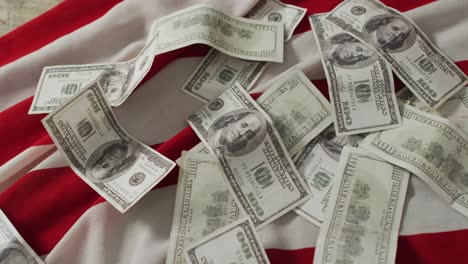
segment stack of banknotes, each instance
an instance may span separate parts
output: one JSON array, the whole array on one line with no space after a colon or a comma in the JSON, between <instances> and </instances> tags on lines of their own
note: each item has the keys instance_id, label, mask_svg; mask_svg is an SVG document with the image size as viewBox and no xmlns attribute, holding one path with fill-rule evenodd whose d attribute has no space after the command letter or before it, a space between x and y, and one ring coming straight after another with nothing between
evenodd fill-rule
<instances>
[{"instance_id":1,"label":"stack of banknotes","mask_svg":"<svg viewBox=\"0 0 468 264\"><path fill-rule=\"evenodd\" d=\"M156 55L197 43L213 47L180 90L206 104L186 119L202 142L192 149L183 152L178 160L179 172L173 220L166 263L270 263L256 232L284 214L294 212L321 228L313 263L394 263L397 249L397 241L409 177L419 177L459 213L468 216L468 112L467 76L441 51L437 48L413 21L398 11L375 0L345 0L329 13L309 15L309 21L320 52L328 85L329 101L296 65L277 76L268 84L266 91L254 100L248 93L270 63L282 63L284 42L289 40L308 10L274 0L260 0L243 18L230 16L210 5L193 6L154 21L143 49L135 58L124 62L100 64L48 66L43 69L29 114L49 113L42 122L59 150L66 158L73 171L123 214L168 174L177 164L128 134L119 123L111 108L121 105L148 73ZM32 261L41 261L18 234L5 216L0 213L0 225L6 247ZM407 87L395 94L393 72Z\"/></svg>"}]
</instances>

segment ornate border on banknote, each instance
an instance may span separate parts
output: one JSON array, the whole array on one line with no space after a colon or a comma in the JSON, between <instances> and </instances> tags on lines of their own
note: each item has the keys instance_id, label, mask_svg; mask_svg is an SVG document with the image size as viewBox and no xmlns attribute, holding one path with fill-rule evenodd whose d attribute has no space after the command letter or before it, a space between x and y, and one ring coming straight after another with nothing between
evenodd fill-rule
<instances>
[{"instance_id":1,"label":"ornate border on banknote","mask_svg":"<svg viewBox=\"0 0 468 264\"><path fill-rule=\"evenodd\" d=\"M252 246L252 250L257 261L256 263L262 264L266 264L265 260L263 257L262 251L262 247L258 242L255 235L254 231L251 227L248 221L243 222L233 226L232 227L213 237L211 237L211 239L200 244L198 246L187 251L187 254L190 259L192 263L199 263L196 256L195 251L198 247L207 243L210 241L215 239L236 228L240 227L244 231L247 236L249 243L248 244Z\"/></svg>"},{"instance_id":2,"label":"ornate border on banknote","mask_svg":"<svg viewBox=\"0 0 468 264\"><path fill-rule=\"evenodd\" d=\"M396 73L401 76L402 81L406 83L407 86L416 89L417 95L423 97L424 101L430 104L431 107L434 107L441 102L432 99L431 97L427 96L427 91L416 82L409 76L405 72L386 52L380 51L371 46L370 47L377 51L390 62ZM462 88L462 84L466 82L466 77L454 64L454 63L435 47L419 27L413 22L412 24L417 29L415 32L425 43L429 47L430 47L433 54L438 59L444 61L451 70L456 73L461 80L462 81L453 87L460 87L455 91L451 90L439 98L445 98L448 94L456 92ZM343 20L338 17L333 16L333 12L330 12L326 19L334 23L362 40L364 39L363 33L354 29ZM383 9L393 15L401 17L401 16L406 17L392 9L375 0L367 0L378 8Z\"/></svg>"}]
</instances>

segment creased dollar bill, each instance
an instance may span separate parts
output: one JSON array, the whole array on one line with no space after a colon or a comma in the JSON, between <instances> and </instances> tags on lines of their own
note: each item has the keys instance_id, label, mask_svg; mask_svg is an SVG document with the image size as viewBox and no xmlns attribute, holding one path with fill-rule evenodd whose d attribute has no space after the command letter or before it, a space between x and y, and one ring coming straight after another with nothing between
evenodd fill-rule
<instances>
[{"instance_id":1,"label":"creased dollar bill","mask_svg":"<svg viewBox=\"0 0 468 264\"><path fill-rule=\"evenodd\" d=\"M242 214L230 192L214 157L210 154L205 154L193 152L183 152L181 161L178 180L175 206L171 230L168 253L166 259L166 264L179 264L186 263L185 258L185 254L186 246L193 243L219 229L231 222L239 219Z\"/></svg>"},{"instance_id":2,"label":"creased dollar bill","mask_svg":"<svg viewBox=\"0 0 468 264\"><path fill-rule=\"evenodd\" d=\"M395 264L398 234L407 188L409 176L408 171L384 161L362 150L355 148L345 147L342 152L335 183L330 196L330 205L320 231L314 257L314 264L344 263L375 264Z\"/></svg>"},{"instance_id":3,"label":"creased dollar bill","mask_svg":"<svg viewBox=\"0 0 468 264\"><path fill-rule=\"evenodd\" d=\"M458 128L447 120L438 116L426 113L403 103L401 111L403 120L403 127L371 134L362 142L361 147L388 161L409 171L420 178L425 182L457 211L468 217L468 137Z\"/></svg>"},{"instance_id":4,"label":"creased dollar bill","mask_svg":"<svg viewBox=\"0 0 468 264\"><path fill-rule=\"evenodd\" d=\"M28 114L49 113L80 90L98 79L111 105L116 106L121 105L141 81L150 69L155 55L163 53L194 44L206 44L234 57L252 60L283 62L283 44L284 28L283 24L277 22L257 21L251 19L232 17L208 5L196 5L153 21L146 45L136 58L126 62L78 65L69 65L45 67L41 75L30 110Z\"/></svg>"},{"instance_id":5,"label":"creased dollar bill","mask_svg":"<svg viewBox=\"0 0 468 264\"><path fill-rule=\"evenodd\" d=\"M154 58L154 50L159 36L152 26L147 43L139 54L133 59L126 62L114 63L74 65L65 65L44 67L35 92L34 98L28 114L49 113L69 99L79 91L97 80L100 84L106 97L112 106L117 106L123 103L132 92L143 79L151 68Z\"/></svg>"},{"instance_id":6,"label":"creased dollar bill","mask_svg":"<svg viewBox=\"0 0 468 264\"><path fill-rule=\"evenodd\" d=\"M45 264L42 260L25 241L12 224L2 210L0 210L0 263L9 264L7 263Z\"/></svg>"},{"instance_id":7,"label":"creased dollar bill","mask_svg":"<svg viewBox=\"0 0 468 264\"><path fill-rule=\"evenodd\" d=\"M336 171L340 158L341 153L344 146L350 146L357 147L364 138L364 134L344 136L336 136L332 125L310 142L293 158L298 171L307 183L311 192L311 199L296 208L295 212L319 227L323 221L330 199L330 193L335 180Z\"/></svg>"},{"instance_id":8,"label":"creased dollar bill","mask_svg":"<svg viewBox=\"0 0 468 264\"><path fill-rule=\"evenodd\" d=\"M186 258L188 263L196 264L209 263L231 263L254 264L268 264L270 263L263 247L261 244L251 220L247 218L243 218L230 224L200 240L189 247L186 253Z\"/></svg>"},{"instance_id":9,"label":"creased dollar bill","mask_svg":"<svg viewBox=\"0 0 468 264\"><path fill-rule=\"evenodd\" d=\"M425 104L420 101L408 88L404 88L397 93L397 97L404 102L420 110L436 115L446 118L468 135L468 85L458 92L446 101L440 107L435 110L433 110Z\"/></svg>"},{"instance_id":10,"label":"creased dollar bill","mask_svg":"<svg viewBox=\"0 0 468 264\"><path fill-rule=\"evenodd\" d=\"M73 171L97 192L122 213L125 212L169 173L175 165L172 161L133 138L122 128L116 119L98 83L94 83L81 91L42 120L43 124L57 147L65 157Z\"/></svg>"},{"instance_id":11,"label":"creased dollar bill","mask_svg":"<svg viewBox=\"0 0 468 264\"><path fill-rule=\"evenodd\" d=\"M333 115L333 111L329 102L305 75L302 71L297 68L293 68L278 76L272 87L265 91L256 101L265 112L269 115L280 135L283 142L290 154L292 156L302 149L309 142L332 123L334 119Z\"/></svg>"},{"instance_id":12,"label":"creased dollar bill","mask_svg":"<svg viewBox=\"0 0 468 264\"><path fill-rule=\"evenodd\" d=\"M206 146L216 158L221 169L229 184L231 190L235 196L238 203L250 217L256 227L260 228L304 202L309 198L309 191L290 158L284 145L270 118L255 102L239 84L235 84L216 98L188 117L188 122Z\"/></svg>"},{"instance_id":13,"label":"creased dollar bill","mask_svg":"<svg viewBox=\"0 0 468 264\"><path fill-rule=\"evenodd\" d=\"M368 0L346 0L328 14L327 19L365 42L390 63L394 71L410 90L423 102L432 108L436 108L467 84L467 77L442 51L437 48L413 21L398 11L383 5L380 1Z\"/></svg>"},{"instance_id":14,"label":"creased dollar bill","mask_svg":"<svg viewBox=\"0 0 468 264\"><path fill-rule=\"evenodd\" d=\"M394 90L393 78L390 65L366 44L355 38L336 25L325 19L326 14L319 14L308 17L321 53L322 60L328 83L330 97L335 113L335 130L338 135L347 135L388 129L397 127L401 125L401 120Z\"/></svg>"},{"instance_id":15,"label":"creased dollar bill","mask_svg":"<svg viewBox=\"0 0 468 264\"><path fill-rule=\"evenodd\" d=\"M217 49L226 54L231 56L249 60L283 62L283 48L284 28L283 24L276 22L254 21L256 20L230 16L215 8L207 5L197 5L174 13L156 20L154 23L159 33L159 40L156 46L155 54L160 54L187 46L193 44L205 44Z\"/></svg>"},{"instance_id":16,"label":"creased dollar bill","mask_svg":"<svg viewBox=\"0 0 468 264\"><path fill-rule=\"evenodd\" d=\"M214 49L211 49L180 90L204 102L206 102L214 98L236 82L240 83L246 90L250 90L268 65L268 62L247 60L236 58ZM280 22L284 24L284 35L285 41L290 39L294 30L302 19L306 12L306 9L300 8L292 5L288 5L276 0L260 0L249 12L245 17L260 21L267 21Z\"/></svg>"}]
</instances>

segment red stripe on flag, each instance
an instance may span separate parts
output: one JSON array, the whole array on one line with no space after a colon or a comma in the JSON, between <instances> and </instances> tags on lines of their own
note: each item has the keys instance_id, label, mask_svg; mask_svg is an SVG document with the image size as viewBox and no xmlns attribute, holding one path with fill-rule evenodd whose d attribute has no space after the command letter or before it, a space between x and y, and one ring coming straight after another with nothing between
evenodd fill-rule
<instances>
[{"instance_id":1,"label":"red stripe on flag","mask_svg":"<svg viewBox=\"0 0 468 264\"><path fill-rule=\"evenodd\" d=\"M0 195L0 206L25 238L39 254L48 253L83 213L92 206L104 200L68 168L35 171L27 174L8 189ZM27 116L27 111L31 102L30 98L0 113L0 148L5 151L0 152L0 165L17 155L32 145L50 144L51 142L39 121L44 115ZM155 149L172 159L176 159L184 149L189 149L199 141L196 136L190 128L186 128L170 140ZM167 64L180 57L199 56L205 53L208 48L199 46L192 46L187 48L160 55L157 59L146 79L150 78ZM160 187L175 184L177 180L177 174L175 170L157 186ZM327 83L323 80L314 82L324 94L327 94ZM334 1L317 1L316 5L321 6L328 2L329 8L320 11L327 11L335 6ZM404 4L408 7L416 7L416 3L431 2L422 0ZM468 60L458 64L468 73ZM14 36L21 40L22 33L15 33ZM54 12L58 12L64 7L59 5ZM34 22L40 27L41 17ZM81 1L67 1L76 3ZM4 45L0 40L0 47ZM42 26L48 26L45 22Z\"/></svg>"},{"instance_id":2,"label":"red stripe on flag","mask_svg":"<svg viewBox=\"0 0 468 264\"><path fill-rule=\"evenodd\" d=\"M21 26L0 38L0 67L39 49L44 46L61 37L92 22L100 17L122 0L66 0L42 15Z\"/></svg>"}]
</instances>

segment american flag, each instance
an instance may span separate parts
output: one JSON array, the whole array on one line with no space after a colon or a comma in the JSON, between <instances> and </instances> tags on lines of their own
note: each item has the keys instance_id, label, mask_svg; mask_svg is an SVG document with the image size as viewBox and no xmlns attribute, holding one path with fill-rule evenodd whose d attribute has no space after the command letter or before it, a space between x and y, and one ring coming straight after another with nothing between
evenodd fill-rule
<instances>
[{"instance_id":1,"label":"american flag","mask_svg":"<svg viewBox=\"0 0 468 264\"><path fill-rule=\"evenodd\" d=\"M178 172L177 168L125 214L121 214L74 174L54 145L40 121L45 115L27 115L43 66L114 62L124 61L135 57L144 45L152 20L201 2L210 2L234 16L243 16L255 4L256 0L182 0L178 1L166 0L151 1L145 0L66 0L55 8L6 35L0 38L0 152L0 207L31 247L49 263L165 263L174 204ZM188 150L200 141L184 119L201 106L201 102L178 91L209 49L205 46L195 45L157 56L148 75L124 104L114 109L120 121L129 133L174 161L184 150ZM396 263L468 263L468 220L454 210L417 177L411 177L398 242ZM383 0L385 4L404 12L418 24L435 44L445 52L464 72L468 74L468 0ZM285 63L270 65L257 83L257 87L289 68L298 64L326 97L328 92L318 50L307 19L308 15L331 11L341 0L282 0L286 3L307 8L307 14L296 30L292 39L285 44ZM292 211L258 232L271 263L312 263L319 229ZM397 82L397 90L403 86Z\"/></svg>"}]
</instances>

